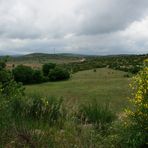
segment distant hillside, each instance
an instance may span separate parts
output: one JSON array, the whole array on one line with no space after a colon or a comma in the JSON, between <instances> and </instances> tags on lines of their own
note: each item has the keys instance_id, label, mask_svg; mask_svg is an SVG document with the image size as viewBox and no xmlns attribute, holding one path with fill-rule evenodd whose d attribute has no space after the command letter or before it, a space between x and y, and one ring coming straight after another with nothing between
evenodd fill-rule
<instances>
[{"instance_id":1,"label":"distant hillside","mask_svg":"<svg viewBox=\"0 0 148 148\"><path fill-rule=\"evenodd\" d=\"M14 65L19 65L21 64L33 67L34 68L42 67L41 66L42 64L52 62L50 63L65 64L73 62L79 62L83 57L82 55L72 54L65 53L61 54L54 54L38 53L32 53L30 54L18 56L10 56L8 63L8 67L10 67L10 68Z\"/></svg>"},{"instance_id":2,"label":"distant hillside","mask_svg":"<svg viewBox=\"0 0 148 148\"><path fill-rule=\"evenodd\" d=\"M84 70L89 69L96 68L109 66L115 69L124 69L126 70L130 68L128 67L133 67L133 65L141 66L145 58L148 58L148 54L138 55L128 55L130 54L124 55L108 55L104 56L94 55L85 55L66 53L53 54L39 53L30 53L32 54L14 56L10 56L8 63L8 67L12 68L12 66L20 65L21 64L33 67L34 68L38 68L42 66L42 64L47 63L49 63L66 64L65 66L67 67L67 65L74 67L75 70L74 71Z\"/></svg>"},{"instance_id":3,"label":"distant hillside","mask_svg":"<svg viewBox=\"0 0 148 148\"><path fill-rule=\"evenodd\" d=\"M52 54L42 53L30 53L32 54L28 54L20 57L23 58L21 57L33 58L37 57L38 58L46 58L44 57L49 58L80 58L84 56L84 55L75 54L67 53Z\"/></svg>"}]
</instances>

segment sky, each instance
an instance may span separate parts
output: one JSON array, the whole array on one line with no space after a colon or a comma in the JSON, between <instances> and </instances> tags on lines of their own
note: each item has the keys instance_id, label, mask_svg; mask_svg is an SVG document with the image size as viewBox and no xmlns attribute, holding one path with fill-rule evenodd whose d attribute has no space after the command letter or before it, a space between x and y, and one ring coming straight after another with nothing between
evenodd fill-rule
<instances>
[{"instance_id":1,"label":"sky","mask_svg":"<svg viewBox=\"0 0 148 148\"><path fill-rule=\"evenodd\" d=\"M89 54L97 55L130 54L141 54L148 53L148 0L0 0L0 55L5 54L15 54L42 53L54 53L54 51L57 53L66 53Z\"/></svg>"}]
</instances>

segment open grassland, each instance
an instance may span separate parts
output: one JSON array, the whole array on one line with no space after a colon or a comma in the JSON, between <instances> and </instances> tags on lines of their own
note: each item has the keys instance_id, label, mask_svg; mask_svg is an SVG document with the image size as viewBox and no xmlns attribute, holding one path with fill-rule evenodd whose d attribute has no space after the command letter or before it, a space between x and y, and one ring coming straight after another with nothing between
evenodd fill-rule
<instances>
[{"instance_id":1,"label":"open grassland","mask_svg":"<svg viewBox=\"0 0 148 148\"><path fill-rule=\"evenodd\" d=\"M65 103L69 108L73 109L77 108L79 104L86 103L93 101L95 99L99 104L106 103L110 103L110 104L114 111L118 111L116 112L122 111L123 108L129 104L127 97L129 97L130 92L129 91L129 86L130 78L128 78L124 77L125 73L125 72L104 68L101 68L96 70L96 72L92 71L94 70L83 71L73 74L71 79L67 81L56 82L52 82L35 85L30 85L26 86L26 91L27 95L34 95L34 94L42 96L50 96L63 97Z\"/></svg>"}]
</instances>

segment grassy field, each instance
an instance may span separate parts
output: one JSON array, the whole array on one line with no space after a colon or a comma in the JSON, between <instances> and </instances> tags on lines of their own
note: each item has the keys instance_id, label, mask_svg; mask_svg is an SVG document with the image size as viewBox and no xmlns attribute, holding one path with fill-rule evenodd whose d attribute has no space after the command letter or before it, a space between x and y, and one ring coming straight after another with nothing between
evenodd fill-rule
<instances>
[{"instance_id":1,"label":"grassy field","mask_svg":"<svg viewBox=\"0 0 148 148\"><path fill-rule=\"evenodd\" d=\"M130 92L129 91L129 84L131 79L129 78L124 77L125 72L119 71L114 70L105 68L100 68L102 69L97 69L96 73L93 70L83 71L73 74L71 79L67 81L56 82L52 82L35 85L32 85L26 86L26 92L29 96L30 95L34 94L44 96L50 96L63 97L65 104L72 109L75 109L78 105L78 104L90 102L95 99L96 99L98 103L106 103L104 102L110 103L111 106L114 111L122 111L123 108L129 104L127 97L129 97Z\"/></svg>"}]
</instances>

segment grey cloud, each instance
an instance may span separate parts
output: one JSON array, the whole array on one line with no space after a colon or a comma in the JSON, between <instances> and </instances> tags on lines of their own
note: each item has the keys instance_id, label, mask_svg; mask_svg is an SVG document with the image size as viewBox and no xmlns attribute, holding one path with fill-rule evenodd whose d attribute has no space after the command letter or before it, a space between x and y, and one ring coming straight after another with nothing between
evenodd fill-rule
<instances>
[{"instance_id":1,"label":"grey cloud","mask_svg":"<svg viewBox=\"0 0 148 148\"><path fill-rule=\"evenodd\" d=\"M148 0L74 0L37 0L0 0L0 53L8 51L12 51L13 53L40 52L51 52L55 48L57 52L71 52L75 53L98 54L108 54L131 53L143 53L147 52L148 46L147 39L148 41L148 30L146 26L148 25ZM138 34L134 33L138 31Z\"/></svg>"},{"instance_id":2,"label":"grey cloud","mask_svg":"<svg viewBox=\"0 0 148 148\"><path fill-rule=\"evenodd\" d=\"M82 25L80 28L80 32L83 34L92 34L107 33L116 31L121 30L125 28L131 23L136 20L138 20L145 15L145 12L148 8L148 1L146 0L102 0L104 1L98 0L95 1L89 0L86 6L81 8L80 11L81 15L83 15L83 20Z\"/></svg>"}]
</instances>

